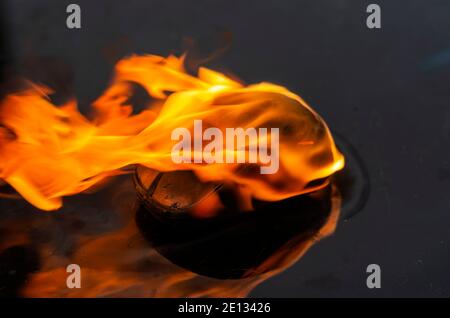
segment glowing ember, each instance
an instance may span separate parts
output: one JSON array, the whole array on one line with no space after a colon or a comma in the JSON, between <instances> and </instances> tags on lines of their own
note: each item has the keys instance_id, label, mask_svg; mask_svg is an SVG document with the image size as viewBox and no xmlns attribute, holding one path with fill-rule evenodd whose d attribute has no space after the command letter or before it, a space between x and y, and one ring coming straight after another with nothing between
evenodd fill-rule
<instances>
[{"instance_id":1,"label":"glowing ember","mask_svg":"<svg viewBox=\"0 0 450 318\"><path fill-rule=\"evenodd\" d=\"M62 207L62 197L82 192L110 176L125 173L128 165L140 165L160 171L193 170L202 181L224 181L236 183L242 191L255 198L272 201L317 190L327 184L326 178L344 166L344 159L341 153L337 150L329 130L323 120L299 97L283 87L268 83L244 86L220 73L201 67L196 77L185 72L183 57L131 56L118 62L113 83L93 105L96 114L90 120L78 112L75 100L58 108L45 96L51 92L46 88L30 84L29 89L6 96L0 105L0 178L12 186L30 203L43 210L54 210ZM172 147L171 134L175 128L184 127L193 132L194 120L201 120L205 127L216 127L224 131L229 127L256 128L280 128L279 169L275 174L264 175L259 173L261 164L228 163L174 163L171 158ZM159 110L150 108L136 115L132 115L132 107L126 103L131 93L131 83L138 84L145 88L149 95L164 102Z\"/></svg>"}]
</instances>

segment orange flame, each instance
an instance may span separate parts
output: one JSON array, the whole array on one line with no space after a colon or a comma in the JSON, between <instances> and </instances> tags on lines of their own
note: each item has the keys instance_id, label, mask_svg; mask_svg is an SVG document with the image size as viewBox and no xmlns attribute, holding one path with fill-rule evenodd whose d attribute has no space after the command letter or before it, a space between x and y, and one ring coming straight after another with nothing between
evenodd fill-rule
<instances>
[{"instance_id":1,"label":"orange flame","mask_svg":"<svg viewBox=\"0 0 450 318\"><path fill-rule=\"evenodd\" d=\"M54 210L62 207L62 197L83 192L108 177L126 172L125 167L132 165L141 165L160 171L193 170L202 181L230 181L236 183L253 197L264 200L278 200L295 195L314 191L325 186L328 182L312 182L326 178L344 166L344 158L336 147L329 130L323 120L298 96L283 87L268 83L245 86L218 72L205 68L200 68L197 76L188 75L183 66L185 59L172 56L165 58L153 55L129 57L118 62L113 83L93 105L95 116L90 120L77 110L76 102L72 101L60 107L54 106L47 97L50 89L30 84L28 89L5 97L0 106L0 177L32 204L43 210ZM216 127L224 131L227 127L280 128L280 167L277 173L270 175L262 175L247 164L175 164L171 159L172 142L170 138L173 128L184 127L193 132L193 120L201 120L209 127ZM140 84L152 97L163 101L160 111L150 108L136 115L132 115L132 107L126 103L131 93L131 83Z\"/></svg>"}]
</instances>

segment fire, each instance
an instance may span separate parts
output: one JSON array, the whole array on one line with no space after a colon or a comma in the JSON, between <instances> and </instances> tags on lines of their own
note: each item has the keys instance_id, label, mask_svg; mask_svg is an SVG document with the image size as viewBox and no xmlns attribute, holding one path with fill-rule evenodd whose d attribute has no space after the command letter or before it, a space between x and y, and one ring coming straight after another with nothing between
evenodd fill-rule
<instances>
[{"instance_id":1,"label":"fire","mask_svg":"<svg viewBox=\"0 0 450 318\"><path fill-rule=\"evenodd\" d=\"M27 89L6 96L0 104L0 178L13 187L22 197L41 210L55 210L61 207L63 197L83 192L109 177L127 172L129 166L140 165L160 171L193 170L202 181L233 182L251 196L263 200L273 201L317 190L327 185L327 177L343 167L345 158L337 149L327 126L320 116L298 96L283 87L266 82L246 86L220 73L203 67L199 69L197 76L190 75L184 68L184 57L130 56L118 62L115 68L115 76L109 88L92 105L93 115L87 118L77 110L77 103L73 100L62 106L53 105L48 96L51 92L48 88L30 83ZM236 163L232 164L174 163L171 158L171 132L180 126L194 131L194 120L202 120L204 126L218 128L224 131L229 127L256 128L280 128L279 169L275 174L259 174L261 162L254 164ZM132 84L139 84L155 99L160 101L161 107L150 107L138 114L132 114L133 109L128 100L132 92ZM236 156L244 149L233 149Z\"/></svg>"}]
</instances>

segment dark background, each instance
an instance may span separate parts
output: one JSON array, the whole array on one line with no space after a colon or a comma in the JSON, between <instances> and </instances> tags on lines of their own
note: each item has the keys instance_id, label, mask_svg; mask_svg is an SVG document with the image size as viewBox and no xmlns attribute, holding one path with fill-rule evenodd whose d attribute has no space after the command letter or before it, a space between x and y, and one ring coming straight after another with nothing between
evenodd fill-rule
<instances>
[{"instance_id":1,"label":"dark background","mask_svg":"<svg viewBox=\"0 0 450 318\"><path fill-rule=\"evenodd\" d=\"M372 31L365 26L367 1L341 0L238 1L96 0L63 1L59 0L5 0L2 9L3 35L7 35L9 71L26 75L37 80L51 79L59 92L76 95L83 110L107 87L116 58L132 53L150 53L162 55L181 53L190 39L197 41L196 50L205 56L221 47L228 34L233 35L229 50L209 65L235 74L248 83L267 81L281 84L298 93L320 113L333 130L343 136L357 149L369 172L371 187L370 196L364 209L348 221L341 221L334 235L315 246L293 267L257 287L250 295L257 297L342 297L347 296L382 297L450 297L450 95L450 2L446 0L373 1L382 7L382 29ZM79 31L66 29L66 6L72 2L79 4L82 10L82 27ZM372 263L380 264L382 272L382 289L371 290L366 287L366 266Z\"/></svg>"}]
</instances>

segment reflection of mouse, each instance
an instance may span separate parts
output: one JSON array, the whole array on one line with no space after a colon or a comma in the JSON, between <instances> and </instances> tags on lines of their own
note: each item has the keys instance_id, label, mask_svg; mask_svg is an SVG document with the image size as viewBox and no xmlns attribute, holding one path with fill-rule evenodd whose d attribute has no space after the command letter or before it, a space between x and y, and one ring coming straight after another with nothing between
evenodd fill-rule
<instances>
[{"instance_id":1,"label":"reflection of mouse","mask_svg":"<svg viewBox=\"0 0 450 318\"><path fill-rule=\"evenodd\" d=\"M158 203L152 206L153 201L145 201L137 211L136 220L138 227L150 244L164 256L177 265L196 273L206 276L224 279L242 278L273 271L283 270L299 257L319 238L333 231L339 210L340 203L338 191L331 185L324 189L309 195L296 196L285 200L274 202L253 201L254 212L239 212L233 205L233 194L225 186L215 190L220 199L221 209L215 218L195 218L191 213L175 212L165 209ZM196 188L184 184L187 190ZM195 205L185 210L192 209Z\"/></svg>"}]
</instances>

